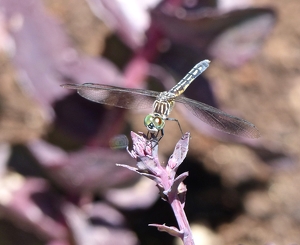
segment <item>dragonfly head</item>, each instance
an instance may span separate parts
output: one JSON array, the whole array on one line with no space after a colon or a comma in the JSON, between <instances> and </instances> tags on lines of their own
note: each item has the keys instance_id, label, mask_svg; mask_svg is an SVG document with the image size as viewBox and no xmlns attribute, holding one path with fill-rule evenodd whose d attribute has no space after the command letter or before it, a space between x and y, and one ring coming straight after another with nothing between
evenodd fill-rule
<instances>
[{"instance_id":1,"label":"dragonfly head","mask_svg":"<svg viewBox=\"0 0 300 245\"><path fill-rule=\"evenodd\" d=\"M152 133L156 133L164 128L165 124L165 120L159 115L155 114L150 114L146 116L144 120L144 124L148 130L149 131Z\"/></svg>"}]
</instances>

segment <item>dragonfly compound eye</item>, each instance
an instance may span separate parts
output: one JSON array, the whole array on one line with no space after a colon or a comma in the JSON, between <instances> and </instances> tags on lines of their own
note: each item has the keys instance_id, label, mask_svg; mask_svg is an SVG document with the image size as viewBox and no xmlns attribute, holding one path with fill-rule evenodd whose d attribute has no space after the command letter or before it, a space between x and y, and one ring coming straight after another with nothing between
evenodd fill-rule
<instances>
[{"instance_id":1,"label":"dragonfly compound eye","mask_svg":"<svg viewBox=\"0 0 300 245\"><path fill-rule=\"evenodd\" d=\"M144 124L147 128L149 131L156 131L153 121L154 117L153 116L149 114L149 115L146 116L144 120Z\"/></svg>"},{"instance_id":2,"label":"dragonfly compound eye","mask_svg":"<svg viewBox=\"0 0 300 245\"><path fill-rule=\"evenodd\" d=\"M156 129L158 130L162 130L165 124L165 121L160 117L154 117L153 123L154 123Z\"/></svg>"},{"instance_id":3,"label":"dragonfly compound eye","mask_svg":"<svg viewBox=\"0 0 300 245\"><path fill-rule=\"evenodd\" d=\"M156 132L163 129L163 128L165 124L164 120L160 117L154 116L150 114L146 116L144 120L144 124L147 128L148 130L152 132Z\"/></svg>"}]
</instances>

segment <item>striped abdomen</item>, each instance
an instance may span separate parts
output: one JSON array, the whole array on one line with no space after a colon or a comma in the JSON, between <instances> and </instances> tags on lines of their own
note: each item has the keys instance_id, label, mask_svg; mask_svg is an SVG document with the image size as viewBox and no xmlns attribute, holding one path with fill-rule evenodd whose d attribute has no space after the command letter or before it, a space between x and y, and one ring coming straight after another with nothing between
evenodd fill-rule
<instances>
[{"instance_id":1,"label":"striped abdomen","mask_svg":"<svg viewBox=\"0 0 300 245\"><path fill-rule=\"evenodd\" d=\"M204 71L208 68L210 61L206 60L200 62L196 65L187 73L185 77L178 82L178 83L168 92L173 94L176 96L178 96L183 93L195 78L196 78Z\"/></svg>"}]
</instances>

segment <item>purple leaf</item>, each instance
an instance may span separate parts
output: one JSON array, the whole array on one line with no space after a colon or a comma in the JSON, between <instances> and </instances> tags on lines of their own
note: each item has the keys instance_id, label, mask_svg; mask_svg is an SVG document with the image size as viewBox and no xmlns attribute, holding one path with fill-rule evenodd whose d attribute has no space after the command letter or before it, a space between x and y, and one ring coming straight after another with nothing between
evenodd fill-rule
<instances>
[{"instance_id":1,"label":"purple leaf","mask_svg":"<svg viewBox=\"0 0 300 245\"><path fill-rule=\"evenodd\" d=\"M108 244L113 245L132 245L137 244L137 239L134 233L124 228L106 226L102 225L92 225L89 220L86 214L81 210L75 206L71 205L65 205L64 211L68 223L74 238L76 244L83 245L87 244L90 245Z\"/></svg>"},{"instance_id":2,"label":"purple leaf","mask_svg":"<svg viewBox=\"0 0 300 245\"><path fill-rule=\"evenodd\" d=\"M11 174L2 178L0 204L1 213L9 220L21 228L28 230L34 233L45 240L60 239L58 240L64 239L68 236L68 232L64 224L60 210L61 201L59 197L50 189L47 182L43 179L33 178L24 179L20 176L16 174Z\"/></svg>"},{"instance_id":3,"label":"purple leaf","mask_svg":"<svg viewBox=\"0 0 300 245\"><path fill-rule=\"evenodd\" d=\"M66 95L70 92L57 86L70 80L79 83L89 82L108 83L120 86L122 82L122 77L114 65L103 59L99 59L81 56L78 52L72 45L70 40L60 25L58 21L48 14L40 1L25 0L21 2L17 0L0 0L0 2L5 14L1 24L6 27L14 42L15 46L15 51L12 57L13 63L18 71L19 81L25 91L41 103L48 114L49 119L53 116L53 112L50 106L50 104Z\"/></svg>"},{"instance_id":4,"label":"purple leaf","mask_svg":"<svg viewBox=\"0 0 300 245\"><path fill-rule=\"evenodd\" d=\"M159 231L163 231L168 233L173 236L178 237L182 237L184 233L183 231L179 231L176 227L171 226L171 227L165 225L155 224L149 224L149 226L157 227L157 228Z\"/></svg>"},{"instance_id":5,"label":"purple leaf","mask_svg":"<svg viewBox=\"0 0 300 245\"><path fill-rule=\"evenodd\" d=\"M166 169L170 174L172 173L176 173L177 170L180 165L186 157L188 150L190 135L190 133L185 133L185 134L181 139L176 145L173 153L170 157L167 164ZM174 178L174 176L169 176L172 178Z\"/></svg>"},{"instance_id":6,"label":"purple leaf","mask_svg":"<svg viewBox=\"0 0 300 245\"><path fill-rule=\"evenodd\" d=\"M157 189L153 183L153 182L145 178L141 178L135 185L129 187L121 188L117 189L111 188L105 193L105 197L109 202L114 204L114 205L123 209L130 210L143 209L148 208L159 198L158 194Z\"/></svg>"},{"instance_id":7,"label":"purple leaf","mask_svg":"<svg viewBox=\"0 0 300 245\"><path fill-rule=\"evenodd\" d=\"M71 244L67 241L59 240L53 240L49 242L45 245L69 245Z\"/></svg>"},{"instance_id":8,"label":"purple leaf","mask_svg":"<svg viewBox=\"0 0 300 245\"><path fill-rule=\"evenodd\" d=\"M55 103L54 108L56 115L53 131L58 131L59 135L65 140L75 141L81 144L86 144L97 147L109 147L109 141L114 137L120 133L120 131L124 126L124 122L125 110L118 108L113 108L109 109L102 105L87 100L76 94L69 95L62 100Z\"/></svg>"},{"instance_id":9,"label":"purple leaf","mask_svg":"<svg viewBox=\"0 0 300 245\"><path fill-rule=\"evenodd\" d=\"M8 161L11 154L11 148L9 144L5 143L1 143L0 146L0 178L5 175Z\"/></svg>"},{"instance_id":10,"label":"purple leaf","mask_svg":"<svg viewBox=\"0 0 300 245\"><path fill-rule=\"evenodd\" d=\"M208 51L211 56L220 60L229 66L233 67L237 67L244 63L255 56L261 49L263 44L265 40L268 36L273 28L275 21L274 13L265 11L267 12L257 13L239 22L230 28L224 30L221 34L216 37L210 45Z\"/></svg>"},{"instance_id":11,"label":"purple leaf","mask_svg":"<svg viewBox=\"0 0 300 245\"><path fill-rule=\"evenodd\" d=\"M131 132L131 135L133 143L133 150L128 152L131 156L132 157L134 158L146 156L150 156L155 153L156 156L157 154L157 150L156 152L154 147L154 149L152 149L152 145L150 141L149 142L145 134L137 134L133 132Z\"/></svg>"},{"instance_id":12,"label":"purple leaf","mask_svg":"<svg viewBox=\"0 0 300 245\"><path fill-rule=\"evenodd\" d=\"M28 147L36 158L58 184L63 188L69 191L69 192L78 194L87 191L91 192L100 191L104 191L112 187L121 185L129 181L131 182L137 176L130 172L115 166L115 162L125 162L128 164L133 164L132 160L125 152L115 151L105 148L86 148L76 152L68 153L57 147L43 141L34 141L28 144Z\"/></svg>"},{"instance_id":13,"label":"purple leaf","mask_svg":"<svg viewBox=\"0 0 300 245\"><path fill-rule=\"evenodd\" d=\"M45 13L41 1L32 1L0 0L0 4L4 10L5 16L4 20L8 30L14 41L16 49L13 55L13 61L19 72L19 78L22 84L25 84L25 91L29 91L32 93L38 92L35 96L39 97L41 103L46 104L66 94L66 91L61 91L60 87L51 86L57 79L58 75L55 71L55 62L71 51L69 48L69 41L56 21Z\"/></svg>"},{"instance_id":14,"label":"purple leaf","mask_svg":"<svg viewBox=\"0 0 300 245\"><path fill-rule=\"evenodd\" d=\"M204 51L210 58L216 57L220 59L228 65L235 66L240 65L247 60L253 57L259 49L273 27L275 22L275 14L271 9L265 8L255 8L239 9L226 12L211 8L207 8L194 10L185 10L184 15L179 18L173 13L168 13L159 7L152 11L153 19L158 27L160 27L165 36L169 38L172 42L188 47L194 50L195 54L202 55ZM228 44L230 48L228 52L223 50L228 50ZM248 35L253 32L255 35Z\"/></svg>"},{"instance_id":15,"label":"purple leaf","mask_svg":"<svg viewBox=\"0 0 300 245\"><path fill-rule=\"evenodd\" d=\"M138 0L126 2L114 0L86 0L89 4L91 9L97 17L105 21L106 24L112 29L116 31L121 38L127 45L133 49L137 49L137 48L142 46L145 40L145 33L148 28L150 24L150 17L148 11L147 13L148 8L155 6L160 0Z\"/></svg>"},{"instance_id":16,"label":"purple leaf","mask_svg":"<svg viewBox=\"0 0 300 245\"><path fill-rule=\"evenodd\" d=\"M189 175L188 172L185 172L177 176L172 185L170 189L162 192L166 196L173 196L177 195L179 200L180 200L181 205L184 207L185 204L186 196L187 189L185 184L183 184L183 180Z\"/></svg>"},{"instance_id":17,"label":"purple leaf","mask_svg":"<svg viewBox=\"0 0 300 245\"><path fill-rule=\"evenodd\" d=\"M125 219L123 215L115 209L113 208L109 205L104 202L94 202L83 206L83 208L87 216L96 223L100 221L112 226L120 226L126 224Z\"/></svg>"}]
</instances>

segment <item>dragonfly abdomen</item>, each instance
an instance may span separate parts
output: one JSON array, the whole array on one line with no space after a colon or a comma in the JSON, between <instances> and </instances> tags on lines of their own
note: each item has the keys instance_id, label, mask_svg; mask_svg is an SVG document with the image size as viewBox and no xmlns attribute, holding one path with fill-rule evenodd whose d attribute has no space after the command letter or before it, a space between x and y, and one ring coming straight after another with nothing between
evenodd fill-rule
<instances>
[{"instance_id":1,"label":"dragonfly abdomen","mask_svg":"<svg viewBox=\"0 0 300 245\"><path fill-rule=\"evenodd\" d=\"M195 65L186 75L185 77L180 80L180 81L168 92L173 94L176 96L178 96L182 94L192 82L194 80L204 71L208 68L210 61L208 60L204 60Z\"/></svg>"}]
</instances>

